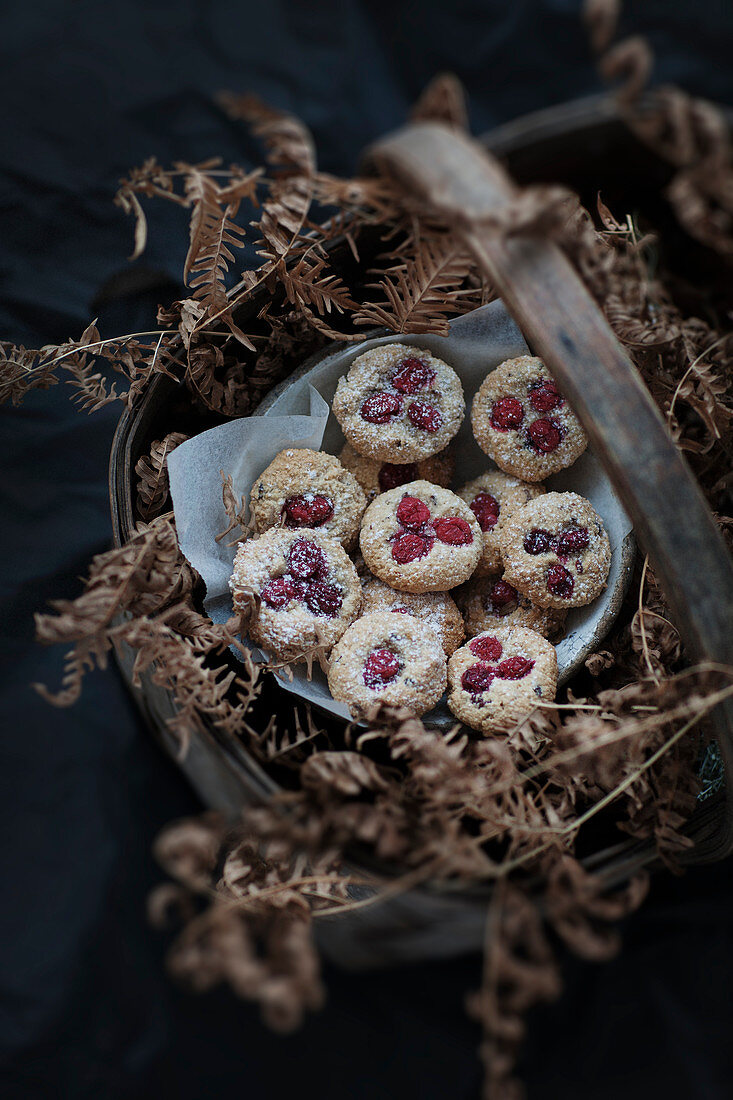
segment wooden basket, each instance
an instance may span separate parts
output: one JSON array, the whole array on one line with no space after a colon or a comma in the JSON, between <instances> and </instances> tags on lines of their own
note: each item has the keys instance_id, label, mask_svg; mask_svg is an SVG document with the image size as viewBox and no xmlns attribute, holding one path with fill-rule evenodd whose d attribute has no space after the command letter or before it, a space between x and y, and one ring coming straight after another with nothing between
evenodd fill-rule
<instances>
[{"instance_id":1,"label":"wooden basket","mask_svg":"<svg viewBox=\"0 0 733 1100\"><path fill-rule=\"evenodd\" d=\"M635 370L567 260L553 244L525 239L501 239L481 226L481 217L494 213L511 199L514 185L494 156L486 156L479 145L436 124L412 125L375 145L367 159L401 179L438 209L462 212L463 237L491 278L534 350L543 357L566 391L635 526L636 536L651 560L691 656L733 664L733 566L697 484L667 434L663 421ZM634 139L607 98L596 98L549 109L501 128L482 138L483 147L499 157L520 184L548 180L568 184L591 206L599 189L612 208L624 209L630 181L635 210L654 209L655 223L660 224L659 196L670 170ZM488 889L466 892L425 886L376 905L319 922L323 950L343 964L356 967L459 953L481 946ZM113 443L110 466L110 492L115 544L126 542L134 527L134 466L153 441L173 430L199 432L218 421L197 419L184 390L169 378L157 375L139 403L122 415ZM212 728L194 737L188 755L178 762L206 804L230 813L272 794L278 787L239 741ZM733 801L725 789L699 806L687 828L696 843L688 858L696 863L721 858L733 849ZM610 886L623 881L636 869L656 863L654 844L627 840L584 860ZM175 706L169 693L146 680L133 694L153 733L173 757L178 749L164 725ZM721 705L713 715L727 776L733 775L733 705ZM281 703L277 687L267 683L258 705L266 716ZM685 251L686 269L701 261L693 247ZM129 683L132 655L122 655L122 669ZM684 527L676 522L681 513L688 517ZM332 259L337 265L341 256L337 245Z\"/></svg>"}]
</instances>

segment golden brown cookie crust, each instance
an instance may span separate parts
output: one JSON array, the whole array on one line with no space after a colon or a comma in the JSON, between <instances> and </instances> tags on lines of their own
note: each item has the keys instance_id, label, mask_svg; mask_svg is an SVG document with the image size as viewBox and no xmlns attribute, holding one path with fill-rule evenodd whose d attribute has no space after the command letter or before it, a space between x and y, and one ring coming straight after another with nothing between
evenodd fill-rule
<instances>
[{"instance_id":1,"label":"golden brown cookie crust","mask_svg":"<svg viewBox=\"0 0 733 1100\"><path fill-rule=\"evenodd\" d=\"M411 614L435 631L446 653L449 657L461 643L465 635L463 618L455 603L447 592L436 592L417 594L397 591L377 578L373 578L363 586L362 616L377 611L390 611L396 614Z\"/></svg>"},{"instance_id":2,"label":"golden brown cookie crust","mask_svg":"<svg viewBox=\"0 0 733 1100\"><path fill-rule=\"evenodd\" d=\"M260 612L248 631L251 640L265 649L272 658L294 662L305 659L316 646L329 650L357 616L361 605L361 585L354 566L338 541L317 531L271 529L260 536L239 544L230 583L235 608L247 607L249 600L249 591L253 591L261 597ZM326 568L310 577L294 576L291 552L299 540L313 545L313 553L322 552ZM325 605L325 597L331 596L335 588L341 603L334 614L314 612L306 601L305 593L315 591L316 601L309 595L312 606ZM281 606L271 606L262 595L265 589L275 593ZM289 596L287 584L304 594ZM266 589L276 581L279 587ZM313 587L319 584L328 586L324 588Z\"/></svg>"},{"instance_id":3,"label":"golden brown cookie crust","mask_svg":"<svg viewBox=\"0 0 733 1100\"><path fill-rule=\"evenodd\" d=\"M448 706L456 718L483 734L499 734L508 732L541 702L551 702L555 696L557 685L557 658L554 646L537 632L521 627L511 627L481 634L455 652L448 662Z\"/></svg>"},{"instance_id":4,"label":"golden brown cookie crust","mask_svg":"<svg viewBox=\"0 0 733 1100\"><path fill-rule=\"evenodd\" d=\"M503 471L525 481L537 482L571 465L587 448L587 437L567 401L558 393L555 384L541 359L530 356L522 356L504 362L488 374L474 398L471 412L473 432L479 445Z\"/></svg>"},{"instance_id":5,"label":"golden brown cookie crust","mask_svg":"<svg viewBox=\"0 0 733 1100\"><path fill-rule=\"evenodd\" d=\"M347 550L355 545L367 500L356 478L334 456L309 449L288 448L280 452L254 483L250 495L250 509L256 532L261 533L273 527L283 527L287 529L315 529L339 540Z\"/></svg>"},{"instance_id":6,"label":"golden brown cookie crust","mask_svg":"<svg viewBox=\"0 0 733 1100\"><path fill-rule=\"evenodd\" d=\"M503 523L510 515L529 501L545 493L545 486L526 482L500 471L488 471L462 486L456 493L472 508L482 529L484 550L476 569L476 575L481 576L497 572L503 568L499 540L499 534Z\"/></svg>"},{"instance_id":7,"label":"golden brown cookie crust","mask_svg":"<svg viewBox=\"0 0 733 1100\"><path fill-rule=\"evenodd\" d=\"M355 476L366 496L368 504L380 493L414 480L425 480L443 487L448 487L452 478L455 464L452 447L415 463L397 464L387 463L360 455L350 444L346 443L338 456L341 464Z\"/></svg>"},{"instance_id":8,"label":"golden brown cookie crust","mask_svg":"<svg viewBox=\"0 0 733 1100\"><path fill-rule=\"evenodd\" d=\"M472 574L482 554L483 544L481 529L466 502L449 490L419 480L381 494L371 503L364 514L360 537L361 550L367 565L376 576L396 590L416 593L445 591L459 584ZM421 526L400 521L400 514L406 500L419 502L420 508L426 510L429 519ZM411 560L404 560L414 545L424 546L425 550ZM463 543L447 542L452 537L465 539Z\"/></svg>"},{"instance_id":9,"label":"golden brown cookie crust","mask_svg":"<svg viewBox=\"0 0 733 1100\"><path fill-rule=\"evenodd\" d=\"M610 543L601 518L587 499L574 492L548 493L530 502L518 511L503 525L500 535L500 545L505 568L505 578L538 606L566 609L590 604L605 587L611 563Z\"/></svg>"},{"instance_id":10,"label":"golden brown cookie crust","mask_svg":"<svg viewBox=\"0 0 733 1100\"><path fill-rule=\"evenodd\" d=\"M349 627L332 651L328 676L329 688L334 699L346 704L355 718L361 717L377 702L403 707L416 716L424 714L437 704L446 688L446 658L439 640L433 631L426 631L424 625L411 615L400 615L387 611L377 611L362 617ZM395 675L385 683L374 677L369 685L368 662L374 653L386 651L395 656L398 667Z\"/></svg>"},{"instance_id":11,"label":"golden brown cookie crust","mask_svg":"<svg viewBox=\"0 0 733 1100\"><path fill-rule=\"evenodd\" d=\"M537 606L526 596L509 583L503 574L496 574L468 581L468 591L464 607L465 634L470 638L481 633L494 631L498 629L520 626L533 630L556 643L563 633L567 611Z\"/></svg>"},{"instance_id":12,"label":"golden brown cookie crust","mask_svg":"<svg viewBox=\"0 0 733 1100\"><path fill-rule=\"evenodd\" d=\"M425 349L394 343L372 348L355 359L345 377L340 379L333 399L332 410L348 441L358 453L382 462L401 463L417 462L443 450L458 431L465 415L465 402L460 378L451 367ZM417 360L432 377L412 393L396 388L395 379L404 370L403 363ZM384 422L373 422L364 416L385 416Z\"/></svg>"}]
</instances>

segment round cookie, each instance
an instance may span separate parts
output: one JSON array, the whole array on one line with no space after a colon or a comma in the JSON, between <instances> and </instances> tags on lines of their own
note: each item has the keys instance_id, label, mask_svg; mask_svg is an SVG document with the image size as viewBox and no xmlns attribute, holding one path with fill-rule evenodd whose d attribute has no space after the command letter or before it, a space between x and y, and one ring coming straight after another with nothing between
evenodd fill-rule
<instances>
[{"instance_id":1,"label":"round cookie","mask_svg":"<svg viewBox=\"0 0 733 1100\"><path fill-rule=\"evenodd\" d=\"M457 490L457 495L467 502L476 517L482 530L484 547L476 572L480 576L500 571L503 567L498 537L502 522L520 507L546 491L542 485L523 482L517 478L499 471L488 471Z\"/></svg>"},{"instance_id":2,"label":"round cookie","mask_svg":"<svg viewBox=\"0 0 733 1100\"><path fill-rule=\"evenodd\" d=\"M541 359L530 356L523 356L503 362L487 375L474 398L471 415L474 435L479 445L503 471L525 481L536 482L571 465L587 448L587 437L569 405L557 389Z\"/></svg>"},{"instance_id":3,"label":"round cookie","mask_svg":"<svg viewBox=\"0 0 733 1100\"><path fill-rule=\"evenodd\" d=\"M347 549L355 545L363 513L366 507L366 498L357 480L334 456L309 449L287 449L280 452L254 483L250 495L250 509L256 532L261 533L277 525L289 529L317 529L341 542Z\"/></svg>"},{"instance_id":4,"label":"round cookie","mask_svg":"<svg viewBox=\"0 0 733 1100\"><path fill-rule=\"evenodd\" d=\"M414 593L444 591L458 585L472 574L481 556L483 547L482 533L475 517L465 502L449 490L419 480L381 494L368 507L364 515L360 537L361 550L367 565L376 576L395 589Z\"/></svg>"},{"instance_id":5,"label":"round cookie","mask_svg":"<svg viewBox=\"0 0 733 1100\"><path fill-rule=\"evenodd\" d=\"M397 591L377 578L373 578L363 586L362 615L377 611L385 611L413 615L434 630L438 636L447 655L451 655L463 640L465 633L463 619L454 601L446 592L434 592L418 594Z\"/></svg>"},{"instance_id":6,"label":"round cookie","mask_svg":"<svg viewBox=\"0 0 733 1100\"><path fill-rule=\"evenodd\" d=\"M586 605L596 598L605 586L611 562L610 544L601 519L588 500L573 492L558 493L552 492L533 500L513 514L501 528L500 545L505 568L505 579L541 607L568 608Z\"/></svg>"},{"instance_id":7,"label":"round cookie","mask_svg":"<svg viewBox=\"0 0 733 1100\"><path fill-rule=\"evenodd\" d=\"M355 568L338 541L320 532L273 529L239 544L230 582L235 608L244 606L250 589L258 594L261 600L259 615L250 627L249 636L272 656L289 662L304 659L315 646L330 648L356 617L361 605L361 586Z\"/></svg>"},{"instance_id":8,"label":"round cookie","mask_svg":"<svg viewBox=\"0 0 733 1100\"><path fill-rule=\"evenodd\" d=\"M554 646L534 630L515 626L481 634L455 652L448 662L448 707L457 718L472 728L486 734L506 732L533 710L539 702L554 700L557 686L557 659Z\"/></svg>"},{"instance_id":9,"label":"round cookie","mask_svg":"<svg viewBox=\"0 0 733 1100\"><path fill-rule=\"evenodd\" d=\"M554 641L561 636L567 611L536 606L505 579L501 574L469 580L467 585L468 591L464 606L464 617L467 635L471 637L482 632L491 632L504 627L522 626L533 630Z\"/></svg>"},{"instance_id":10,"label":"round cookie","mask_svg":"<svg viewBox=\"0 0 733 1100\"><path fill-rule=\"evenodd\" d=\"M349 627L332 651L328 675L329 690L335 700L346 703L355 718L363 716L374 703L380 702L407 708L415 717L424 714L440 700L446 688L446 656L434 631L426 631L424 625L411 615L398 615L388 611L377 611L362 617Z\"/></svg>"},{"instance_id":11,"label":"round cookie","mask_svg":"<svg viewBox=\"0 0 733 1100\"><path fill-rule=\"evenodd\" d=\"M400 464L384 462L362 456L347 442L339 454L339 459L343 466L355 476L366 496L368 503L384 491L401 486L417 479L424 480L445 487L449 485L454 469L454 457L450 448L417 462Z\"/></svg>"},{"instance_id":12,"label":"round cookie","mask_svg":"<svg viewBox=\"0 0 733 1100\"><path fill-rule=\"evenodd\" d=\"M333 399L332 410L348 441L359 454L384 462L399 464L417 462L443 450L458 431L465 414L465 402L461 383L454 370L427 350L402 344L387 344L372 348L355 359L346 376L340 379Z\"/></svg>"}]
</instances>

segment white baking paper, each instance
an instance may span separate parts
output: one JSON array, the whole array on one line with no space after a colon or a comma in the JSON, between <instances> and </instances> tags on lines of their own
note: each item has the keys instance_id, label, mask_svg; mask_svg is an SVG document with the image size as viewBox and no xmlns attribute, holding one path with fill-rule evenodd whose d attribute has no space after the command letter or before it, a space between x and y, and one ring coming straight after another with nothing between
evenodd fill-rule
<instances>
[{"instance_id":1,"label":"white baking paper","mask_svg":"<svg viewBox=\"0 0 733 1100\"><path fill-rule=\"evenodd\" d=\"M398 337L393 334L344 347L320 359L306 372L296 372L287 385L270 397L260 415L236 420L208 431L177 447L168 460L171 495L181 550L206 583L205 610L216 623L227 620L233 608L228 585L235 549L215 537L229 525L222 504L220 471L232 476L235 494L248 498L253 482L280 451L288 446L321 449L337 455L345 440L329 408L339 378L346 373L352 361L370 347L397 341L428 349L454 367L464 386L468 413L455 440L456 467L455 488L493 466L473 439L469 413L473 396L487 373L505 359L529 353L525 340L499 300L452 321L448 337L432 335ZM547 488L558 491L572 490L589 499L605 523L612 549L612 564L606 591L592 604L569 613L566 635L557 647L560 674L570 666L594 633L620 577L622 541L632 528L600 464L588 451L571 467L547 480ZM317 669L309 682L304 668L294 667L292 681L283 674L277 676L286 690L341 717L348 717L347 708L331 699L325 676ZM429 716L436 721L446 720L447 708L441 706Z\"/></svg>"}]
</instances>

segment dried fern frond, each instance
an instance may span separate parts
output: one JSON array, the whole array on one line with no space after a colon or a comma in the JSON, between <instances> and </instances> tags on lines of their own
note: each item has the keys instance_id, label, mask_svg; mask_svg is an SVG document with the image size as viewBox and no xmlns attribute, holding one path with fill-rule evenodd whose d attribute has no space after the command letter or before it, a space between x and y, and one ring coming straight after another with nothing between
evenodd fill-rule
<instances>
[{"instance_id":1,"label":"dried fern frond","mask_svg":"<svg viewBox=\"0 0 733 1100\"><path fill-rule=\"evenodd\" d=\"M388 270L379 282L371 285L379 290L384 299L362 307L353 317L356 325L385 325L396 332L405 334L432 332L447 336L449 317L466 311L476 299L476 290L465 285L471 262L461 244L449 233L438 236L427 236L416 239L413 253Z\"/></svg>"},{"instance_id":2,"label":"dried fern frond","mask_svg":"<svg viewBox=\"0 0 733 1100\"><path fill-rule=\"evenodd\" d=\"M167 469L167 457L174 449L189 438L185 433L171 432L162 440L153 441L148 455L140 457L134 469L138 479L137 486L136 511L143 522L149 522L164 509L169 500L169 491Z\"/></svg>"}]
</instances>

